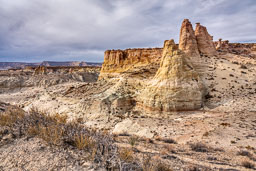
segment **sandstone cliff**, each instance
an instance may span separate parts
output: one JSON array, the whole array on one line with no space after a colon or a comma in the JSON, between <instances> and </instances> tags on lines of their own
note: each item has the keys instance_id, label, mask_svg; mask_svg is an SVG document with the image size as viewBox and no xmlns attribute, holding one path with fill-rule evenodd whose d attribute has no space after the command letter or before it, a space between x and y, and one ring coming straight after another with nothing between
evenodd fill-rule
<instances>
[{"instance_id":1,"label":"sandstone cliff","mask_svg":"<svg viewBox=\"0 0 256 171\"><path fill-rule=\"evenodd\" d=\"M152 63L156 64L159 63L161 56L162 52L162 48L148 48L146 49L136 49L116 50L109 50L105 51L104 58L104 63L103 63L99 79L111 77L116 74L124 72L137 66L142 66L147 65Z\"/></svg>"},{"instance_id":2,"label":"sandstone cliff","mask_svg":"<svg viewBox=\"0 0 256 171\"><path fill-rule=\"evenodd\" d=\"M199 52L205 55L212 56L217 54L214 43L213 42L213 37L208 33L207 28L201 25L199 24L201 23L197 23L195 31L195 34L197 41Z\"/></svg>"},{"instance_id":3,"label":"sandstone cliff","mask_svg":"<svg viewBox=\"0 0 256 171\"><path fill-rule=\"evenodd\" d=\"M176 46L173 40L168 40L170 41L165 41L163 53L160 66L155 76L148 86L142 94L141 98L142 102L142 106L146 109L150 111L168 112L172 111L193 110L201 108L202 104L204 91L204 87L199 75L189 63L186 58L185 54Z\"/></svg>"}]
</instances>

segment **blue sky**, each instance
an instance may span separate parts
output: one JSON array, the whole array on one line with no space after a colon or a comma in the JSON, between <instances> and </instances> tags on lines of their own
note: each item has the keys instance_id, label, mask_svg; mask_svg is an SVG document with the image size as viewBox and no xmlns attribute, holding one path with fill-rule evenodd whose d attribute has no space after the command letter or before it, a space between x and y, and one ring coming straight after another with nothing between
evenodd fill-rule
<instances>
[{"instance_id":1,"label":"blue sky","mask_svg":"<svg viewBox=\"0 0 256 171\"><path fill-rule=\"evenodd\" d=\"M184 18L188 18L193 24L199 22L208 28L208 32L213 35L215 40L219 38L233 42L256 42L256 0L53 0L0 0L0 62L11 61L37 62L46 60L55 61L78 61L99 62L103 62L104 51L107 49L121 49L143 47L162 47L163 41L172 38L178 43L180 25Z\"/></svg>"}]
</instances>

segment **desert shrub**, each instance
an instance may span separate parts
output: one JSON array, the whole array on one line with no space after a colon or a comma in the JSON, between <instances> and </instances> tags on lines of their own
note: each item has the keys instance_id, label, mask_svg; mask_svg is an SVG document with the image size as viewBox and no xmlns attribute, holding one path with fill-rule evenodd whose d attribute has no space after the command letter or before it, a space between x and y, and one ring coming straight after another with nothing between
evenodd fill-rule
<instances>
[{"instance_id":1,"label":"desert shrub","mask_svg":"<svg viewBox=\"0 0 256 171\"><path fill-rule=\"evenodd\" d=\"M25 115L23 111L18 109L10 109L5 112L0 114L0 126L7 126L11 127L18 119L23 119Z\"/></svg>"},{"instance_id":2,"label":"desert shrub","mask_svg":"<svg viewBox=\"0 0 256 171\"><path fill-rule=\"evenodd\" d=\"M206 145L202 143L199 142L197 143L190 144L190 148L194 151L199 152L208 152L209 151L209 147Z\"/></svg>"},{"instance_id":3,"label":"desert shrub","mask_svg":"<svg viewBox=\"0 0 256 171\"><path fill-rule=\"evenodd\" d=\"M34 136L39 135L40 131L39 133L39 129L38 126L30 126L27 130L27 134L30 136Z\"/></svg>"},{"instance_id":4,"label":"desert shrub","mask_svg":"<svg viewBox=\"0 0 256 171\"><path fill-rule=\"evenodd\" d=\"M171 144L166 145L164 146L167 151L172 153L176 153L174 146Z\"/></svg>"},{"instance_id":5,"label":"desert shrub","mask_svg":"<svg viewBox=\"0 0 256 171\"><path fill-rule=\"evenodd\" d=\"M243 150L242 150L238 152L237 151L237 155L244 156L251 157L251 153L247 151Z\"/></svg>"},{"instance_id":6,"label":"desert shrub","mask_svg":"<svg viewBox=\"0 0 256 171\"><path fill-rule=\"evenodd\" d=\"M128 141L129 143L132 147L136 145L138 140L138 137L134 136L133 136L131 137L130 137Z\"/></svg>"},{"instance_id":7,"label":"desert shrub","mask_svg":"<svg viewBox=\"0 0 256 171\"><path fill-rule=\"evenodd\" d=\"M165 142L166 143L173 144L177 144L177 143L174 139L170 138L165 138L157 137L156 140Z\"/></svg>"},{"instance_id":8,"label":"desert shrub","mask_svg":"<svg viewBox=\"0 0 256 171\"><path fill-rule=\"evenodd\" d=\"M41 138L45 141L50 144L57 145L58 145L62 142L63 134L63 129L57 125L52 125L48 127L40 126L39 127L39 134L40 138Z\"/></svg>"},{"instance_id":9,"label":"desert shrub","mask_svg":"<svg viewBox=\"0 0 256 171\"><path fill-rule=\"evenodd\" d=\"M76 135L74 139L76 141L74 142L76 147L80 150L91 148L93 149L95 147L95 143L91 137L86 136L82 134L78 135Z\"/></svg>"},{"instance_id":10,"label":"desert shrub","mask_svg":"<svg viewBox=\"0 0 256 171\"><path fill-rule=\"evenodd\" d=\"M132 149L126 148L122 148L124 149L120 149L119 154L120 159L123 161L128 162L132 162L134 159L134 155Z\"/></svg>"},{"instance_id":11,"label":"desert shrub","mask_svg":"<svg viewBox=\"0 0 256 171\"><path fill-rule=\"evenodd\" d=\"M242 69L247 69L247 67L246 66L242 64L240 67Z\"/></svg>"},{"instance_id":12,"label":"desert shrub","mask_svg":"<svg viewBox=\"0 0 256 171\"><path fill-rule=\"evenodd\" d=\"M247 161L244 161L241 163L243 167L248 168L254 169L253 168L256 166L254 164L249 161L245 160Z\"/></svg>"},{"instance_id":13,"label":"desert shrub","mask_svg":"<svg viewBox=\"0 0 256 171\"><path fill-rule=\"evenodd\" d=\"M142 166L142 170L145 171L171 171L172 169L167 165L160 161L161 160L154 159L148 154L143 156Z\"/></svg>"},{"instance_id":14,"label":"desert shrub","mask_svg":"<svg viewBox=\"0 0 256 171\"><path fill-rule=\"evenodd\" d=\"M209 132L207 131L202 135L205 136L209 136Z\"/></svg>"},{"instance_id":15,"label":"desert shrub","mask_svg":"<svg viewBox=\"0 0 256 171\"><path fill-rule=\"evenodd\" d=\"M169 138L166 138L162 139L163 142L171 144L177 144L177 142L173 139Z\"/></svg>"},{"instance_id":16,"label":"desert shrub","mask_svg":"<svg viewBox=\"0 0 256 171\"><path fill-rule=\"evenodd\" d=\"M170 170L168 166L160 162L153 161L150 163L143 161L138 160L137 157L132 149L121 149L116 145L113 136L105 132L100 132L96 130L87 128L78 122L73 121L71 122L67 122L67 116L58 114L49 115L45 112L41 112L33 108L31 111L25 114L14 110L8 113L0 114L0 126L8 127L8 133L14 134L14 137L36 137L41 139L53 148L61 148L79 151L79 155L84 156L88 159L93 162L93 167L97 168L102 167L108 170L142 170L145 162L154 170L164 171ZM129 142L132 146L136 145L138 138L133 136L134 137L130 137ZM165 141L171 143L174 141Z\"/></svg>"},{"instance_id":17,"label":"desert shrub","mask_svg":"<svg viewBox=\"0 0 256 171\"><path fill-rule=\"evenodd\" d=\"M161 162L157 163L155 167L155 171L172 171L172 169L167 165Z\"/></svg>"}]
</instances>

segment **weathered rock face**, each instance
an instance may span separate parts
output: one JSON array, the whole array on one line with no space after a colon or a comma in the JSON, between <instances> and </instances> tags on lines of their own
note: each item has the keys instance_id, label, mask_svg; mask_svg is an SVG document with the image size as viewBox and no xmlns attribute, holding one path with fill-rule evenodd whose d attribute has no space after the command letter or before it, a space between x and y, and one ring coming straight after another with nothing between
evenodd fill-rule
<instances>
[{"instance_id":1,"label":"weathered rock face","mask_svg":"<svg viewBox=\"0 0 256 171\"><path fill-rule=\"evenodd\" d=\"M47 67L45 66L38 66L35 70L33 74L34 75L46 74L47 71Z\"/></svg>"},{"instance_id":2,"label":"weathered rock face","mask_svg":"<svg viewBox=\"0 0 256 171\"><path fill-rule=\"evenodd\" d=\"M141 66L150 64L151 63L159 63L161 58L162 50L161 48L149 48L147 49L137 49L117 50L109 50L105 51L104 58L104 63L103 63L99 79L110 77L116 74L124 72L128 70L137 66Z\"/></svg>"},{"instance_id":3,"label":"weathered rock face","mask_svg":"<svg viewBox=\"0 0 256 171\"><path fill-rule=\"evenodd\" d=\"M195 31L195 34L197 41L199 52L205 55L207 55L212 56L217 54L217 52L215 48L215 46L213 42L213 37L209 34L205 26L200 25L200 23L197 23Z\"/></svg>"},{"instance_id":4,"label":"weathered rock face","mask_svg":"<svg viewBox=\"0 0 256 171\"><path fill-rule=\"evenodd\" d=\"M200 74L204 73L205 68L204 67L205 65L200 56L199 52L196 38L195 33L193 29L192 25L188 19L184 19L183 23L182 24L180 32L179 49L183 51L185 53L186 57L186 58Z\"/></svg>"},{"instance_id":5,"label":"weathered rock face","mask_svg":"<svg viewBox=\"0 0 256 171\"><path fill-rule=\"evenodd\" d=\"M41 87L48 87L59 84L70 82L96 82L98 78L100 67L48 67L40 66L35 68L31 67L27 68L23 70L23 69L12 71L10 71L0 70L0 94L5 92L12 91L23 88L34 87L34 86Z\"/></svg>"},{"instance_id":6,"label":"weathered rock face","mask_svg":"<svg viewBox=\"0 0 256 171\"><path fill-rule=\"evenodd\" d=\"M222 39L218 39L220 40L217 42L215 42L216 50L223 52L228 52L229 48L229 41L228 40L222 41Z\"/></svg>"},{"instance_id":7,"label":"weathered rock face","mask_svg":"<svg viewBox=\"0 0 256 171\"><path fill-rule=\"evenodd\" d=\"M201 108L203 99L204 90L204 86L201 80L199 75L189 63L186 59L186 57L183 52L178 49L173 40L169 40L164 42L164 48L162 57L160 67L155 76L150 82L148 86L142 94L141 98L141 102L144 109L151 111L166 112L174 111L193 110Z\"/></svg>"},{"instance_id":8,"label":"weathered rock face","mask_svg":"<svg viewBox=\"0 0 256 171\"><path fill-rule=\"evenodd\" d=\"M197 45L197 41L195 35L195 33L193 29L192 25L188 19L184 19L184 20L181 27L180 34L179 45L179 49L184 51L188 56L194 57L194 56L198 57L199 55L198 47Z\"/></svg>"},{"instance_id":9,"label":"weathered rock face","mask_svg":"<svg viewBox=\"0 0 256 171\"><path fill-rule=\"evenodd\" d=\"M254 44L251 49L252 51L256 52L256 44Z\"/></svg>"},{"instance_id":10,"label":"weathered rock face","mask_svg":"<svg viewBox=\"0 0 256 171\"><path fill-rule=\"evenodd\" d=\"M230 41L226 40L219 39L219 41L214 42L217 51L222 54L231 53L231 54L240 55L251 57L255 56L256 48L256 44L252 43L230 43L228 42Z\"/></svg>"}]
</instances>

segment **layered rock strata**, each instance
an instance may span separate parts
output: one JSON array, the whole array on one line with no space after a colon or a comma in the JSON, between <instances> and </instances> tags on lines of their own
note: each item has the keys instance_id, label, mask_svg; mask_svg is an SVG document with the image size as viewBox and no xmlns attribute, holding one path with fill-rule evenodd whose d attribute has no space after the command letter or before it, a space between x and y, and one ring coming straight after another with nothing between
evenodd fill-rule
<instances>
[{"instance_id":1,"label":"layered rock strata","mask_svg":"<svg viewBox=\"0 0 256 171\"><path fill-rule=\"evenodd\" d=\"M217 50L216 52L215 46L213 42L213 38L208 32L206 27L201 25L199 24L201 23L196 23L196 25L195 34L199 51L202 54L210 56L217 55Z\"/></svg>"},{"instance_id":2,"label":"layered rock strata","mask_svg":"<svg viewBox=\"0 0 256 171\"><path fill-rule=\"evenodd\" d=\"M182 51L178 49L173 40L169 40L164 43L163 55L162 55L160 67L157 72L154 78L150 82L148 86L142 94L141 99L142 105L144 109L151 111L165 112L176 111L193 110L201 108L203 100L204 86L198 73L194 69L191 64L187 61L186 56Z\"/></svg>"},{"instance_id":3,"label":"layered rock strata","mask_svg":"<svg viewBox=\"0 0 256 171\"><path fill-rule=\"evenodd\" d=\"M179 49L184 51L188 56L193 57L197 57L199 56L199 52L197 44L196 36L191 23L188 19L184 19L184 20L181 27L180 34L179 45Z\"/></svg>"},{"instance_id":4,"label":"layered rock strata","mask_svg":"<svg viewBox=\"0 0 256 171\"><path fill-rule=\"evenodd\" d=\"M203 61L200 57L199 50L196 37L192 25L188 19L184 19L184 20L181 27L180 32L179 49L183 51L185 54L188 60L198 72L203 73L204 73L204 66L205 66Z\"/></svg>"},{"instance_id":5,"label":"layered rock strata","mask_svg":"<svg viewBox=\"0 0 256 171\"><path fill-rule=\"evenodd\" d=\"M136 49L116 50L109 50L105 51L104 58L104 63L103 63L99 79L106 78L110 77L116 74L124 72L137 66L144 66L152 63L156 64L160 62L161 55L162 53L162 49L160 48L149 48L145 49Z\"/></svg>"},{"instance_id":6,"label":"layered rock strata","mask_svg":"<svg viewBox=\"0 0 256 171\"><path fill-rule=\"evenodd\" d=\"M222 41L221 37L218 42L215 42L216 50L222 52L228 52L229 46L229 41L228 40Z\"/></svg>"}]
</instances>

